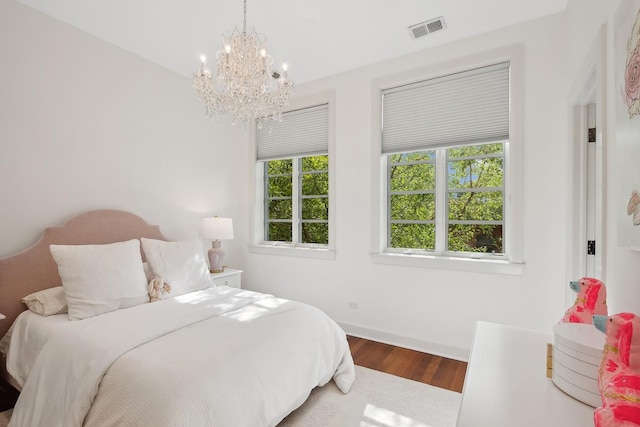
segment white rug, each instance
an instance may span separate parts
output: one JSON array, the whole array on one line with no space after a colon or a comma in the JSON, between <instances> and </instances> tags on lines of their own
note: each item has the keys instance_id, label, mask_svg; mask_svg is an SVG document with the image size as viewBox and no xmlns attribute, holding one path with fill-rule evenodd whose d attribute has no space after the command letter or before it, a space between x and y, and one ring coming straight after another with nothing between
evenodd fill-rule
<instances>
[{"instance_id":1,"label":"white rug","mask_svg":"<svg viewBox=\"0 0 640 427\"><path fill-rule=\"evenodd\" d=\"M346 395L341 393L332 381L322 388L316 388L304 404L281 422L277 427L455 427L461 399L461 394L362 367L356 365L356 380L350 392ZM11 410L0 413L0 427L5 427L10 419Z\"/></svg>"},{"instance_id":2,"label":"white rug","mask_svg":"<svg viewBox=\"0 0 640 427\"><path fill-rule=\"evenodd\" d=\"M356 366L356 380L350 392L346 395L341 393L332 381L323 387L315 389L305 403L281 422L278 427L318 427L322 426L345 427L455 427L462 394L358 366Z\"/></svg>"}]
</instances>

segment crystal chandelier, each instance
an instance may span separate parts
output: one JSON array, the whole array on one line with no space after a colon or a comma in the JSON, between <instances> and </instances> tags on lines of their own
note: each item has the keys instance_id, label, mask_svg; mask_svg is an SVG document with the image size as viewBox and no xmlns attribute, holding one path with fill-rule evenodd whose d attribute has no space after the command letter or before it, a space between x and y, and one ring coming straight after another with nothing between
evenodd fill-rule
<instances>
[{"instance_id":1,"label":"crystal chandelier","mask_svg":"<svg viewBox=\"0 0 640 427\"><path fill-rule=\"evenodd\" d=\"M200 99L204 102L206 115L216 119L229 113L232 117L234 125L237 121L244 121L245 129L249 121L256 120L259 129L269 120L282 121L282 110L289 105L289 99L293 92L294 83L287 76L287 65L283 64L282 73L273 72L271 68L274 59L266 51L266 39L258 34L252 26L248 32L246 21L247 9L246 0L244 0L244 20L241 33L236 27L229 38L223 40L223 49L217 52L217 74L214 80L211 71L205 66L206 56L201 56L201 64L194 73L193 86L196 90Z\"/></svg>"}]
</instances>

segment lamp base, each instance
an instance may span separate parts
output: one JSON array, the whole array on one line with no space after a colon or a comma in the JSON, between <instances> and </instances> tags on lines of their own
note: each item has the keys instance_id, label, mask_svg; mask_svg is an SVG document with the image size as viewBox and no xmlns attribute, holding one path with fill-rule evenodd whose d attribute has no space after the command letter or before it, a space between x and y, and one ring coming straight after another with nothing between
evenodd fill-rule
<instances>
[{"instance_id":1,"label":"lamp base","mask_svg":"<svg viewBox=\"0 0 640 427\"><path fill-rule=\"evenodd\" d=\"M225 253L221 246L221 240L213 240L212 243L212 247L208 250L208 254L210 269L210 273L219 273L224 271L224 267L222 263Z\"/></svg>"}]
</instances>

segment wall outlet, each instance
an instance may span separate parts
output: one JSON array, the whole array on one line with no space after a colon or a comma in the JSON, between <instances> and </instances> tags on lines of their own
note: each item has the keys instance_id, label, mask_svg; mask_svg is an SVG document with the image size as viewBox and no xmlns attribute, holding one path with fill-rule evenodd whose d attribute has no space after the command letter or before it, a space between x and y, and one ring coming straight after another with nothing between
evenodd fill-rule
<instances>
[{"instance_id":1,"label":"wall outlet","mask_svg":"<svg viewBox=\"0 0 640 427\"><path fill-rule=\"evenodd\" d=\"M355 302L348 302L348 308L351 309L358 309L358 304Z\"/></svg>"}]
</instances>

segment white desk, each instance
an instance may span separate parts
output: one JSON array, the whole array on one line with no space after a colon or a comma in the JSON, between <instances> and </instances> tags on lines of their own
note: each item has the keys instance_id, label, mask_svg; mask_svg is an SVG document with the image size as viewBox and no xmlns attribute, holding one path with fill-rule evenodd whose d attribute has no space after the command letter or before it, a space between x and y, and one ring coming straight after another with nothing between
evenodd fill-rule
<instances>
[{"instance_id":1,"label":"white desk","mask_svg":"<svg viewBox=\"0 0 640 427\"><path fill-rule=\"evenodd\" d=\"M464 384L461 407L457 423L457 427L593 427L593 408L574 399L557 388L550 379L546 378L546 344L552 342L552 334L483 322L477 322L475 334Z\"/></svg>"}]
</instances>

